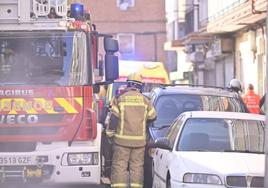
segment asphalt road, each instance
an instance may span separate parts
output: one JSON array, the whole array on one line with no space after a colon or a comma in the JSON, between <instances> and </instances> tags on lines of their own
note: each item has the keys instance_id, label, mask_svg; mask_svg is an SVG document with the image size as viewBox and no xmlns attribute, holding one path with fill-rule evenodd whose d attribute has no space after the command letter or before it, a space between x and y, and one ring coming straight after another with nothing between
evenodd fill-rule
<instances>
[{"instance_id":1,"label":"asphalt road","mask_svg":"<svg viewBox=\"0 0 268 188\"><path fill-rule=\"evenodd\" d=\"M1 185L1 188L110 188L107 186L98 186L82 185L71 185L65 186L67 185L53 186L55 185L51 186L45 186L29 185L15 184L13 185Z\"/></svg>"}]
</instances>

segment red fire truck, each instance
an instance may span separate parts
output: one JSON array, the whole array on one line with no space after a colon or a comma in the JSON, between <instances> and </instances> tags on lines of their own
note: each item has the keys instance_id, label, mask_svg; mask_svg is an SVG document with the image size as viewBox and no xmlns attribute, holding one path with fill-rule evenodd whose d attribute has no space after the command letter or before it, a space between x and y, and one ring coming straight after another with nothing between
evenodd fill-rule
<instances>
[{"instance_id":1,"label":"red fire truck","mask_svg":"<svg viewBox=\"0 0 268 188\"><path fill-rule=\"evenodd\" d=\"M118 78L118 58L114 55L118 50L118 42L108 35L98 33L95 26L91 23L89 14L84 13L83 4L73 4L68 7L67 0L0 0L0 7L0 179L1 183L17 181L21 182L36 182L52 184L65 183L63 184L79 183L100 184L101 178L101 135L102 127L97 123L96 113L93 109L94 99L94 92L98 92L99 85L111 82ZM103 55L99 54L103 45Z\"/></svg>"}]
</instances>

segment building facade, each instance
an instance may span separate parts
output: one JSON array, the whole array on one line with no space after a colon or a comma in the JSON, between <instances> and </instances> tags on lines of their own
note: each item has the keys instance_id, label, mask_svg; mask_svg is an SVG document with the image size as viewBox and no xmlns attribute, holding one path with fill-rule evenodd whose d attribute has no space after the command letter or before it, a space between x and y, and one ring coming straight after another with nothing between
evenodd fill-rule
<instances>
[{"instance_id":1,"label":"building facade","mask_svg":"<svg viewBox=\"0 0 268 188\"><path fill-rule=\"evenodd\" d=\"M262 95L265 90L265 58L265 30L266 32L265 24L267 0L232 0L228 1L212 0L178 0L178 4L184 4L186 7L181 7L181 11L185 12L185 22L178 23L179 30L185 30L184 34L180 38L172 40L169 50L175 50L178 56L185 51L185 59L193 64L190 76L192 84L209 85L224 87L228 86L229 81L233 78L240 79L244 88L250 83L254 85L257 92ZM188 75L179 81L189 80L189 73ZM180 66L180 62L178 62L178 67Z\"/></svg>"},{"instance_id":2,"label":"building facade","mask_svg":"<svg viewBox=\"0 0 268 188\"><path fill-rule=\"evenodd\" d=\"M120 51L119 54L120 59L125 60L152 61L157 61L166 62L166 55L164 49L164 42L166 41L165 8L165 0L154 0L154 3L150 0L79 0L74 0L71 2L82 2L86 5L86 9L90 12L92 21L96 26L98 31L102 33L111 34L119 40Z\"/></svg>"},{"instance_id":3,"label":"building facade","mask_svg":"<svg viewBox=\"0 0 268 188\"><path fill-rule=\"evenodd\" d=\"M266 78L265 71L266 64L265 51L265 43L266 39L265 35L266 25L265 20L267 12L267 0L253 0L249 1L245 0L233 0L221 8L217 15L214 14L214 17L210 17L207 27L207 32L217 34L215 35L222 40L224 35L228 34L227 37L233 41L231 45L233 46L232 49L228 48L228 49L233 55L233 77L237 78L241 81L244 91L249 83L253 84L255 87L255 91L261 95L263 94L266 88L264 83ZM222 49L223 53L225 53L221 44Z\"/></svg>"}]
</instances>

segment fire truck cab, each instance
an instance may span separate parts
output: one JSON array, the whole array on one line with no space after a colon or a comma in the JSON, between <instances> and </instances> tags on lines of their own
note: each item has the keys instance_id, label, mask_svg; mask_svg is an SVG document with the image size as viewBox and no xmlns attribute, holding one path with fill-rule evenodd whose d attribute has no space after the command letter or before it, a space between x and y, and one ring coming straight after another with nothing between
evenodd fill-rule
<instances>
[{"instance_id":1,"label":"fire truck cab","mask_svg":"<svg viewBox=\"0 0 268 188\"><path fill-rule=\"evenodd\" d=\"M98 92L99 85L109 83L118 78L118 58L114 55L118 50L118 42L108 35L98 33L95 26L91 23L90 15L85 13L82 4L71 4L69 8L67 0L0 0L0 7L0 184L8 182L36 182L44 184L101 184L101 125L97 124L96 113L93 109L94 99L94 93ZM103 55L100 55L100 46L104 46Z\"/></svg>"}]
</instances>

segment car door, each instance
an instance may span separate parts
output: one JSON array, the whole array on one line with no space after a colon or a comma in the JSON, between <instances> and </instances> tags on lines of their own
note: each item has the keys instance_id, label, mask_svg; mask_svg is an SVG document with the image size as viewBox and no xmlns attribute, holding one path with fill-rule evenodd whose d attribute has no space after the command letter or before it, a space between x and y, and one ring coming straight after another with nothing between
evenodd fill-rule
<instances>
[{"instance_id":1,"label":"car door","mask_svg":"<svg viewBox=\"0 0 268 188\"><path fill-rule=\"evenodd\" d=\"M165 180L167 175L168 167L170 163L174 157L173 149L175 145L176 140L182 124L183 124L185 118L183 114L176 119L169 129L166 136L169 141L172 150L164 149L157 148L156 151L154 158L154 162L155 176L158 176L159 179L164 180Z\"/></svg>"}]
</instances>

